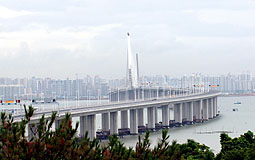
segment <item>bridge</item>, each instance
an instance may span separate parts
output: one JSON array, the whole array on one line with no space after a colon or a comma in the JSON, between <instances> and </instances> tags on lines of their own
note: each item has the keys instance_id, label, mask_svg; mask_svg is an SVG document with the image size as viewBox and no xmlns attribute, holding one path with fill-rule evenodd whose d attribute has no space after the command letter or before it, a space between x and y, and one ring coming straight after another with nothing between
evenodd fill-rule
<instances>
[{"instance_id":1,"label":"bridge","mask_svg":"<svg viewBox=\"0 0 255 160\"><path fill-rule=\"evenodd\" d=\"M55 128L59 128L62 119L64 118L66 113L69 112L72 117L79 117L80 121L80 136L83 137L87 131L90 139L97 137L100 138L106 138L110 135L116 134L120 135L137 134L146 130L150 130L153 131L161 128L180 127L184 125L190 125L196 123L201 123L201 122L216 118L218 114L217 101L217 97L220 93L216 91L202 92L193 93L195 92L184 92L179 95L165 95L159 94L161 90L157 88L158 94L146 94L151 97L147 99L145 95L142 99L115 102L114 100L108 104L85 106L81 106L74 108L72 107L58 110L58 116L55 122ZM44 114L47 119L52 115L52 110L47 110L45 111L37 111L32 118L28 128L28 137L35 136L31 130L38 125L32 125L32 123L38 124L41 117ZM96 115L101 113L101 131L97 133L96 122ZM158 109L162 109L162 122L158 123ZM24 116L24 114L13 115L15 121L21 120ZM170 110L173 110L174 114L173 120L170 120ZM119 91L120 94L129 93L123 90L124 91ZM147 116L147 124L145 124L144 120ZM165 89L165 93L169 93L169 90ZM170 92L177 92L173 88ZM113 91L111 94L116 97ZM150 91L155 93L155 89ZM118 128L118 122L120 124L120 128ZM147 114L145 115L145 110L147 110ZM131 99L135 97L129 96ZM118 117L120 115L120 122Z\"/></svg>"}]
</instances>

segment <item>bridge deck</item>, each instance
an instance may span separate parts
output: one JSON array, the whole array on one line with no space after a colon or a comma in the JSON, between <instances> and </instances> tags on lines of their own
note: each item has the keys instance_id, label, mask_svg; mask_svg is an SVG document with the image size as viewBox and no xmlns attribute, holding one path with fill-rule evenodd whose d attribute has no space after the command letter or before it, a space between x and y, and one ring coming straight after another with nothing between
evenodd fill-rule
<instances>
[{"instance_id":1,"label":"bridge deck","mask_svg":"<svg viewBox=\"0 0 255 160\"><path fill-rule=\"evenodd\" d=\"M80 106L76 108L70 108L57 110L59 118L60 118L64 117L67 112L71 113L72 117L75 117L83 115L100 114L98 113L110 112L140 108L144 108L154 106L166 105L170 103L178 103L188 101L194 101L199 100L204 98L208 98L212 97L217 96L221 93L218 92L209 92L205 93L195 94L190 95L186 95L178 97L167 97L157 99L145 100L132 101L116 103L105 104L89 106ZM32 120L35 121L39 120L44 113L46 118L51 116L53 110L49 110L45 111L35 112L33 117ZM15 121L17 121L22 120L20 119L24 117L24 114L19 115L15 115L13 116Z\"/></svg>"}]
</instances>

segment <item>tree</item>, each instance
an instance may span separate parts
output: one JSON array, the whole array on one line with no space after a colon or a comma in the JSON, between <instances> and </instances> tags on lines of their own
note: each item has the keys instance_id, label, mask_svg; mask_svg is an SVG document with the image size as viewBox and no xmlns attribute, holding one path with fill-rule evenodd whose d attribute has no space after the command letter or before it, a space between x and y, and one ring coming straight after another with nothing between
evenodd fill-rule
<instances>
[{"instance_id":1,"label":"tree","mask_svg":"<svg viewBox=\"0 0 255 160\"><path fill-rule=\"evenodd\" d=\"M236 138L232 138L223 132L220 136L221 151L216 157L209 147L192 140L187 140L187 143L180 144L175 141L169 142L170 135L169 137L167 130L162 130L162 137L153 148L149 139L150 132L146 132L145 135L139 135L135 148L128 148L122 143L118 139L117 135L110 136L107 145L100 144L98 139L94 139L92 140L88 138L88 133L85 134L85 137L81 138L77 137L78 122L73 128L72 123L71 115L67 113L61 121L60 126L53 131L51 126L55 123L57 112L52 112L51 118L47 118L43 115L40 119L38 125L32 124L31 117L33 116L34 110L32 106L28 106L28 110L24 105L25 113L24 118L19 122L15 122L11 114L7 116L5 113L1 113L0 127L0 159L6 160L15 159L27 160L36 159L50 159L59 160L68 159L81 160L85 159L96 160L108 160L113 159L124 160L133 160L137 159L152 160L161 160L165 159L176 160L193 160L197 159L202 160L211 160L215 159L220 160L251 160L255 159L255 143L254 134L250 131ZM32 131L33 136L29 139L26 136L26 128L27 124Z\"/></svg>"}]
</instances>

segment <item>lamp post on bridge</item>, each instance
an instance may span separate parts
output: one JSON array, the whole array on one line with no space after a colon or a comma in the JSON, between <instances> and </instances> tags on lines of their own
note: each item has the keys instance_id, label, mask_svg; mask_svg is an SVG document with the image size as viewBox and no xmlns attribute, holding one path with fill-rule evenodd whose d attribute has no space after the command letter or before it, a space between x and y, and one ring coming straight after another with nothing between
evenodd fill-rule
<instances>
[{"instance_id":1,"label":"lamp post on bridge","mask_svg":"<svg viewBox=\"0 0 255 160\"><path fill-rule=\"evenodd\" d=\"M64 92L64 108L65 110L67 106L66 105L66 94L67 94L65 90Z\"/></svg>"},{"instance_id":2,"label":"lamp post on bridge","mask_svg":"<svg viewBox=\"0 0 255 160\"><path fill-rule=\"evenodd\" d=\"M119 102L119 88L117 88L118 100L118 104Z\"/></svg>"},{"instance_id":3,"label":"lamp post on bridge","mask_svg":"<svg viewBox=\"0 0 255 160\"><path fill-rule=\"evenodd\" d=\"M89 98L90 100L89 96L90 92L91 91L87 90L87 106L89 106Z\"/></svg>"},{"instance_id":4,"label":"lamp post on bridge","mask_svg":"<svg viewBox=\"0 0 255 160\"><path fill-rule=\"evenodd\" d=\"M128 99L128 88L126 88L125 91L125 101L129 100Z\"/></svg>"},{"instance_id":5,"label":"lamp post on bridge","mask_svg":"<svg viewBox=\"0 0 255 160\"><path fill-rule=\"evenodd\" d=\"M55 99L56 101L56 92L52 92L52 96L53 100ZM55 112L56 109L55 102L53 105L53 109ZM54 97L54 95L55 95L55 96Z\"/></svg>"},{"instance_id":6,"label":"lamp post on bridge","mask_svg":"<svg viewBox=\"0 0 255 160\"><path fill-rule=\"evenodd\" d=\"M134 101L136 101L136 87L134 87Z\"/></svg>"},{"instance_id":7,"label":"lamp post on bridge","mask_svg":"<svg viewBox=\"0 0 255 160\"><path fill-rule=\"evenodd\" d=\"M149 99L151 100L151 86L149 86L149 91L150 95Z\"/></svg>"},{"instance_id":8,"label":"lamp post on bridge","mask_svg":"<svg viewBox=\"0 0 255 160\"><path fill-rule=\"evenodd\" d=\"M97 96L98 104L101 104L101 90L99 88L97 91Z\"/></svg>"},{"instance_id":9,"label":"lamp post on bridge","mask_svg":"<svg viewBox=\"0 0 255 160\"><path fill-rule=\"evenodd\" d=\"M203 93L205 93L205 83L203 81Z\"/></svg>"},{"instance_id":10,"label":"lamp post on bridge","mask_svg":"<svg viewBox=\"0 0 255 160\"><path fill-rule=\"evenodd\" d=\"M77 85L76 92L76 97L77 95L76 100L76 108L78 108L79 104L79 84L78 73L76 73L76 87Z\"/></svg>"},{"instance_id":11,"label":"lamp post on bridge","mask_svg":"<svg viewBox=\"0 0 255 160\"><path fill-rule=\"evenodd\" d=\"M110 87L109 92L108 105L111 101L111 89Z\"/></svg>"},{"instance_id":12,"label":"lamp post on bridge","mask_svg":"<svg viewBox=\"0 0 255 160\"><path fill-rule=\"evenodd\" d=\"M165 85L163 83L163 89L162 87L163 93L163 98L167 97L166 96L165 91Z\"/></svg>"},{"instance_id":13,"label":"lamp post on bridge","mask_svg":"<svg viewBox=\"0 0 255 160\"><path fill-rule=\"evenodd\" d=\"M159 96L159 86L157 86L157 100Z\"/></svg>"},{"instance_id":14,"label":"lamp post on bridge","mask_svg":"<svg viewBox=\"0 0 255 160\"><path fill-rule=\"evenodd\" d=\"M144 89L144 85L143 83L142 90L142 99L145 100L145 94Z\"/></svg>"}]
</instances>

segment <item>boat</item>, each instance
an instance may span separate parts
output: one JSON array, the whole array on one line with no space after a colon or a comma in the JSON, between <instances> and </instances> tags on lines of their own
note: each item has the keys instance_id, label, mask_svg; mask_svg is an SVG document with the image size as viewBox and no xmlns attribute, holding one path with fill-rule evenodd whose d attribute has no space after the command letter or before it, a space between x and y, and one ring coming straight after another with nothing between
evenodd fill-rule
<instances>
[{"instance_id":1,"label":"boat","mask_svg":"<svg viewBox=\"0 0 255 160\"><path fill-rule=\"evenodd\" d=\"M238 111L238 108L233 108L233 111Z\"/></svg>"},{"instance_id":2,"label":"boat","mask_svg":"<svg viewBox=\"0 0 255 160\"><path fill-rule=\"evenodd\" d=\"M236 102L233 104L241 104L241 102Z\"/></svg>"}]
</instances>

